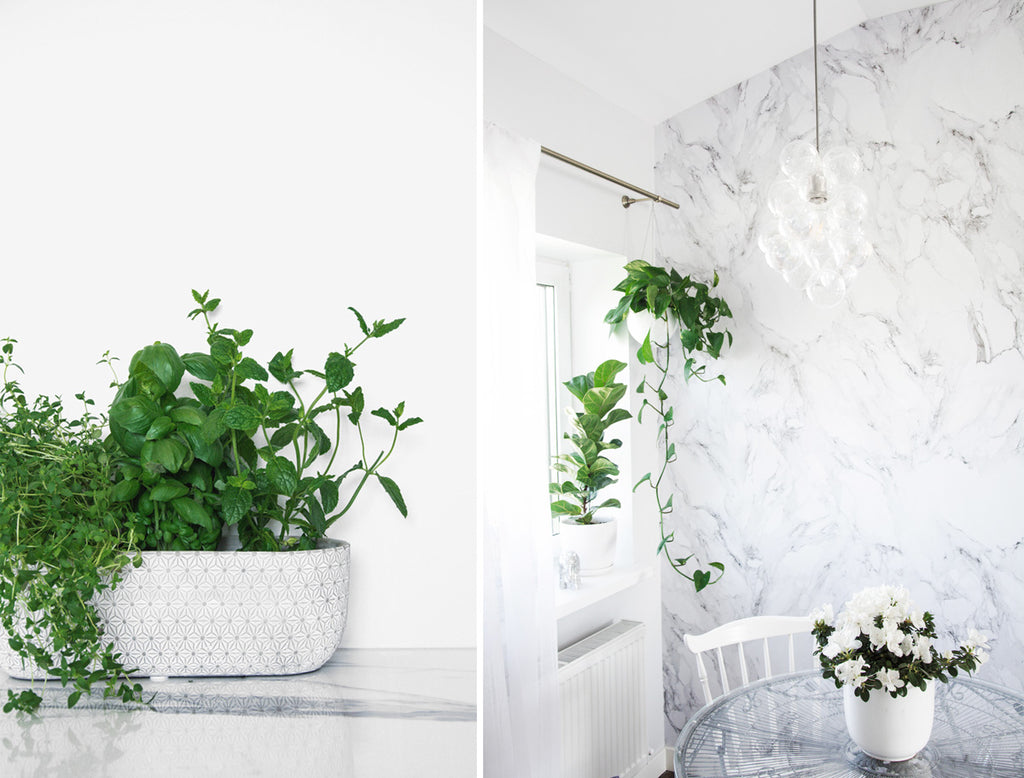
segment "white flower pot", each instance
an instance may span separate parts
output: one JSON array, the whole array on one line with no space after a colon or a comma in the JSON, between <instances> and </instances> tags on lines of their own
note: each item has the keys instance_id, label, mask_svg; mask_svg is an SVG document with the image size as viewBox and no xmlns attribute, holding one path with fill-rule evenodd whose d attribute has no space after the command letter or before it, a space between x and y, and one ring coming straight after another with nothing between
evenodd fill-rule
<instances>
[{"instance_id":1,"label":"white flower pot","mask_svg":"<svg viewBox=\"0 0 1024 778\"><path fill-rule=\"evenodd\" d=\"M605 572L613 566L615 559L617 531L616 520L597 517L592 524L579 524L568 518L563 519L560 526L560 538L562 551L575 551L579 557L581 574L592 574Z\"/></svg>"},{"instance_id":2,"label":"white flower pot","mask_svg":"<svg viewBox=\"0 0 1024 778\"><path fill-rule=\"evenodd\" d=\"M905 697L892 698L885 690L872 690L867 702L855 697L852 686L844 686L844 711L847 728L852 740L869 756L882 761L903 761L911 759L926 745L931 735L934 717L934 683L929 683L924 691L911 687Z\"/></svg>"},{"instance_id":3,"label":"white flower pot","mask_svg":"<svg viewBox=\"0 0 1024 778\"><path fill-rule=\"evenodd\" d=\"M143 551L141 568L125 567L120 584L95 596L93 603L126 668L137 668L136 676L201 676L280 675L309 672L322 666L339 646L347 617L350 548L347 542L325 539L315 550L282 552ZM0 669L15 678L30 679L43 676L34 663L28 666L8 644L0 629Z\"/></svg>"},{"instance_id":4,"label":"white flower pot","mask_svg":"<svg viewBox=\"0 0 1024 778\"><path fill-rule=\"evenodd\" d=\"M652 345L664 346L675 336L679 328L678 322L674 316L669 314L667 323L663 320L656 320L648 310L637 312L631 311L627 314L626 321L627 329L634 341L641 344L650 332Z\"/></svg>"}]
</instances>

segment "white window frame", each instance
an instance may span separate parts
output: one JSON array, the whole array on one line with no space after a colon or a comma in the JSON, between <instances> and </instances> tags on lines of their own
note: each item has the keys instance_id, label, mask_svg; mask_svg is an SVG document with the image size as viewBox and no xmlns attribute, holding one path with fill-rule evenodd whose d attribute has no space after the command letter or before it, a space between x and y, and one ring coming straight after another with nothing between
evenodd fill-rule
<instances>
[{"instance_id":1,"label":"white window frame","mask_svg":"<svg viewBox=\"0 0 1024 778\"><path fill-rule=\"evenodd\" d=\"M549 481L555 481L560 475L550 467L552 458L561 451L561 443L565 429L565 409L568 405L569 395L562 383L572 377L571 276L569 264L538 256L536 268L538 292L538 315L543 323L541 352L544 358L545 391L547 415L546 421L547 457ZM552 517L552 533L557 534L558 522Z\"/></svg>"}]
</instances>

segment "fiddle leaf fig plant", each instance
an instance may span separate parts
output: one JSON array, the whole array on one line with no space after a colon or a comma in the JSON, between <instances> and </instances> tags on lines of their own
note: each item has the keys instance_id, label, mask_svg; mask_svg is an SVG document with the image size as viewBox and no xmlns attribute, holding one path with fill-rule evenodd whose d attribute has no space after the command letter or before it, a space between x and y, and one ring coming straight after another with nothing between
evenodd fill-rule
<instances>
[{"instance_id":1,"label":"fiddle leaf fig plant","mask_svg":"<svg viewBox=\"0 0 1024 778\"><path fill-rule=\"evenodd\" d=\"M614 381L615 377L628 365L616 360L608 360L599 365L595 371L575 377L563 384L581 404L584 410L573 413L573 431L563 434L575 450L570 453L556 456L553 469L570 477L550 484L549 491L560 498L551 503L552 517L567 516L580 524L592 524L597 510L622 507L620 501L611 497L597 504L599 491L616 482L620 468L603 453L621 447L620 439L605 440L605 433L611 425L633 417L629 411L616 407L626 394L627 386Z\"/></svg>"},{"instance_id":2,"label":"fiddle leaf fig plant","mask_svg":"<svg viewBox=\"0 0 1024 778\"><path fill-rule=\"evenodd\" d=\"M679 325L678 345L684 358L683 373L685 380L718 381L725 385L725 375L706 377L706 365L697 361L701 353L712 359L719 359L724 345L732 345L732 335L727 329L717 329L732 313L725 300L711 294L720 281L716 272L710 285L680 275L675 269L667 270L642 260L635 260L624 265L627 275L614 289L622 294L617 306L606 314L605 321L613 326L623 322L631 312L647 311L662 324L661 331L668 333L670 319ZM675 443L671 441L670 431L674 423L674 409L668 401L668 394L665 388L670 371L670 360L673 349L670 336L665 343L654 342L649 331L637 353L638 362L653 367L656 377L653 382L645 377L636 391L645 395L637 420L642 422L644 411L655 414L659 420L658 437L664 456L658 473L646 473L633 487L634 492L644 482L653 490L659 512L660 541L657 553L663 553L674 571L691 581L698 592L721 579L725 568L722 562L707 563L718 575L697 566L691 575L685 568L695 555L674 556L671 545L675 540L675 531L666 531L665 518L673 511L673 495L663 493L668 490L664 480L669 465L676 461Z\"/></svg>"}]
</instances>

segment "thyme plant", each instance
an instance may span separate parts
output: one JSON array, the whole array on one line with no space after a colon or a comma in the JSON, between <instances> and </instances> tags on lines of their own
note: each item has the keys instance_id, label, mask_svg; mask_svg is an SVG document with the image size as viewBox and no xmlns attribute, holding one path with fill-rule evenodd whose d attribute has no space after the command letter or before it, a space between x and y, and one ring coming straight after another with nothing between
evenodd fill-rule
<instances>
[{"instance_id":1,"label":"thyme plant","mask_svg":"<svg viewBox=\"0 0 1024 778\"><path fill-rule=\"evenodd\" d=\"M96 684L102 684L104 697L118 697L124 701L141 701L142 686L127 679L130 669L124 667L111 645L103 640L103 627L90 600L95 593L117 585L120 570L128 563L140 564L135 541L136 515L112 493L115 465L103 442L104 419L93 414L93 401L76 394L85 411L80 418L67 418L61 399L41 396L29 401L15 377L14 339L1 340L0 361L3 371L0 393L0 622L10 647L28 663L34 662L43 673L57 677L63 687L73 687L66 704L71 707ZM9 689L3 711L35 711L43 700L32 687L16 692Z\"/></svg>"}]
</instances>

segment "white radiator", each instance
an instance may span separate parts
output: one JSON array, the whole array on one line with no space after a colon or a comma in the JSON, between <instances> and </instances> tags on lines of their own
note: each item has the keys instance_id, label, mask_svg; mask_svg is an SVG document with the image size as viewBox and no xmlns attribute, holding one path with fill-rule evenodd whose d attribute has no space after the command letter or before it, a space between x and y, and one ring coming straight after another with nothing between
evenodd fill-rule
<instances>
[{"instance_id":1,"label":"white radiator","mask_svg":"<svg viewBox=\"0 0 1024 778\"><path fill-rule=\"evenodd\" d=\"M626 778L645 761L647 755L644 695L644 625L635 621L619 621L560 651L558 672L561 716L562 758L562 778Z\"/></svg>"}]
</instances>

